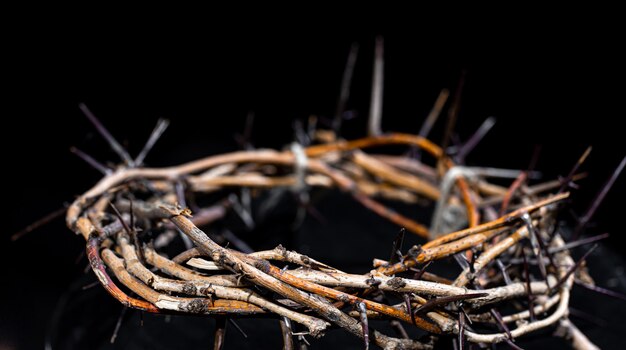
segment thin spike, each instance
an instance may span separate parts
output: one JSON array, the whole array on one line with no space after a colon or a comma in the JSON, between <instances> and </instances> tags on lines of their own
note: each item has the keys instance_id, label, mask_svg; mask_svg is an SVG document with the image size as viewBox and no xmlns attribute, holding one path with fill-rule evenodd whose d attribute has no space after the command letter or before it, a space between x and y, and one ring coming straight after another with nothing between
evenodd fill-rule
<instances>
[{"instance_id":1,"label":"thin spike","mask_svg":"<svg viewBox=\"0 0 626 350\"><path fill-rule=\"evenodd\" d=\"M361 325L363 332L363 336L365 348L365 350L369 350L369 345L370 341L369 336L369 330L367 314L367 309L364 302L357 302L356 306L359 312L360 319Z\"/></svg>"},{"instance_id":2,"label":"thin spike","mask_svg":"<svg viewBox=\"0 0 626 350\"><path fill-rule=\"evenodd\" d=\"M381 124L382 120L383 100L384 70L384 43L382 37L377 37L375 47L375 55L373 73L371 99L368 124L369 135L374 136L382 134Z\"/></svg>"},{"instance_id":3,"label":"thin spike","mask_svg":"<svg viewBox=\"0 0 626 350\"><path fill-rule=\"evenodd\" d=\"M391 320L390 323L391 326L398 335L404 339L408 339L410 338L403 325L397 320Z\"/></svg>"},{"instance_id":4,"label":"thin spike","mask_svg":"<svg viewBox=\"0 0 626 350\"><path fill-rule=\"evenodd\" d=\"M525 350L514 343L509 339L507 338L504 340L512 349L517 350Z\"/></svg>"},{"instance_id":5,"label":"thin spike","mask_svg":"<svg viewBox=\"0 0 626 350\"><path fill-rule=\"evenodd\" d=\"M129 205L130 223L131 232L134 232L135 230L135 221L133 209L133 203L132 199L130 200L129 201Z\"/></svg>"},{"instance_id":6,"label":"thin spike","mask_svg":"<svg viewBox=\"0 0 626 350\"><path fill-rule=\"evenodd\" d=\"M510 340L513 340L513 337L510 331L510 330L503 320L501 315L495 308L491 308L490 311L491 315L495 318L497 323L501 329L505 332Z\"/></svg>"},{"instance_id":7,"label":"thin spike","mask_svg":"<svg viewBox=\"0 0 626 350\"><path fill-rule=\"evenodd\" d=\"M158 120L156 125L143 148L139 154L136 158L134 162L135 165L138 166L142 165L145 159L145 158L156 143L158 141L169 125L169 120L162 118Z\"/></svg>"},{"instance_id":8,"label":"thin spike","mask_svg":"<svg viewBox=\"0 0 626 350\"><path fill-rule=\"evenodd\" d=\"M175 191L178 203L181 207L185 208L189 207L187 205L185 193L185 187L182 181L177 181L174 186ZM191 249L194 245L191 239L185 234L182 231L178 230L179 235L186 249L187 250Z\"/></svg>"},{"instance_id":9,"label":"thin spike","mask_svg":"<svg viewBox=\"0 0 626 350\"><path fill-rule=\"evenodd\" d=\"M82 287L81 288L82 291L84 291L92 288L98 285L100 285L100 281L96 280L96 281L87 284Z\"/></svg>"},{"instance_id":10,"label":"thin spike","mask_svg":"<svg viewBox=\"0 0 626 350\"><path fill-rule=\"evenodd\" d=\"M539 267L543 277L547 285L547 270L545 266L543 257L544 253L548 258L549 262L552 267L556 268L556 265L553 260L551 255L548 251L546 245L536 227L532 224L532 220L528 214L525 214L521 217L528 229L532 234L539 245L539 249L537 249L537 258L539 262Z\"/></svg>"},{"instance_id":11,"label":"thin spike","mask_svg":"<svg viewBox=\"0 0 626 350\"><path fill-rule=\"evenodd\" d=\"M527 286L527 294L529 306L529 312L530 320L533 321L535 320L533 300L533 298L530 281L529 267L524 249L522 247L521 252L521 253L523 260L523 265L525 281Z\"/></svg>"},{"instance_id":12,"label":"thin spike","mask_svg":"<svg viewBox=\"0 0 626 350\"><path fill-rule=\"evenodd\" d=\"M145 259L142 248L139 241L137 234L133 227L130 226L124 221L122 216L118 210L113 203L108 203L113 210L116 216L122 225L125 231L129 236L132 240L138 255L139 261L145 265ZM135 224L134 223L134 216L132 204L132 200L130 200L130 207L131 225Z\"/></svg>"},{"instance_id":13,"label":"thin spike","mask_svg":"<svg viewBox=\"0 0 626 350\"><path fill-rule=\"evenodd\" d=\"M133 201L129 199L130 207L130 218L131 236L133 243L138 254L139 261L143 264L145 264L146 259L145 258L141 244L138 237L138 233L134 226L135 222L135 219L133 209Z\"/></svg>"},{"instance_id":14,"label":"thin spike","mask_svg":"<svg viewBox=\"0 0 626 350\"><path fill-rule=\"evenodd\" d=\"M352 79L354 68L358 55L359 45L356 43L352 43L347 59L342 78L341 86L335 116L332 127L336 134L339 134L343 120L343 115L346 109L347 102L349 98L350 94Z\"/></svg>"},{"instance_id":15,"label":"thin spike","mask_svg":"<svg viewBox=\"0 0 626 350\"><path fill-rule=\"evenodd\" d=\"M533 151L528 167L527 172L531 172L535 169L539 159L541 152L542 146L540 145L535 145Z\"/></svg>"},{"instance_id":16,"label":"thin spike","mask_svg":"<svg viewBox=\"0 0 626 350\"><path fill-rule=\"evenodd\" d=\"M213 345L214 350L219 350L223 349L225 341L226 329L227 324L226 319L225 317L217 317L216 319L216 323L214 337L214 347Z\"/></svg>"},{"instance_id":17,"label":"thin spike","mask_svg":"<svg viewBox=\"0 0 626 350\"><path fill-rule=\"evenodd\" d=\"M97 170L104 175L109 175L112 171L112 170L96 160L92 157L75 147L71 147L70 152L74 154L80 158L92 167Z\"/></svg>"},{"instance_id":18,"label":"thin spike","mask_svg":"<svg viewBox=\"0 0 626 350\"><path fill-rule=\"evenodd\" d=\"M406 308L407 308L407 313L411 316L411 320L413 325L417 325L415 318L415 316L412 310L410 298L408 294L403 294L403 296Z\"/></svg>"},{"instance_id":19,"label":"thin spike","mask_svg":"<svg viewBox=\"0 0 626 350\"><path fill-rule=\"evenodd\" d=\"M286 317L281 317L280 321L279 322L281 328L281 332L283 340L283 350L292 350L294 349L294 345L292 333L291 321Z\"/></svg>"},{"instance_id":20,"label":"thin spike","mask_svg":"<svg viewBox=\"0 0 626 350\"><path fill-rule=\"evenodd\" d=\"M113 151L117 153L120 158L129 165L132 166L134 163L132 159L128 153L119 143L109 132L99 120L88 108L84 103L79 104L80 109L91 122L104 139L108 142Z\"/></svg>"},{"instance_id":21,"label":"thin spike","mask_svg":"<svg viewBox=\"0 0 626 350\"><path fill-rule=\"evenodd\" d=\"M458 295L452 296L440 297L432 299L428 301L415 310L416 314L422 313L422 314L430 311L436 307L447 303L460 301L482 297L487 296L487 293L469 293L467 294Z\"/></svg>"},{"instance_id":22,"label":"thin spike","mask_svg":"<svg viewBox=\"0 0 626 350\"><path fill-rule=\"evenodd\" d=\"M222 232L222 236L236 248L240 251L247 254L251 253L254 251L247 243L242 240L231 231L225 228Z\"/></svg>"},{"instance_id":23,"label":"thin spike","mask_svg":"<svg viewBox=\"0 0 626 350\"><path fill-rule=\"evenodd\" d=\"M235 194L232 194L228 197L231 203L234 210L238 215L249 230L253 230L256 225L252 216L244 207L240 202L238 198Z\"/></svg>"},{"instance_id":24,"label":"thin spike","mask_svg":"<svg viewBox=\"0 0 626 350\"><path fill-rule=\"evenodd\" d=\"M442 89L439 94L430 112L422 125L418 135L422 137L427 137L440 115L447 100L449 96L449 89Z\"/></svg>"},{"instance_id":25,"label":"thin spike","mask_svg":"<svg viewBox=\"0 0 626 350\"><path fill-rule=\"evenodd\" d=\"M506 268L500 259L496 259L496 263L501 271L502 274L506 284L508 285L512 283L512 281L509 275L506 271Z\"/></svg>"},{"instance_id":26,"label":"thin spike","mask_svg":"<svg viewBox=\"0 0 626 350\"><path fill-rule=\"evenodd\" d=\"M298 346L299 350L307 350L308 348L311 344L309 343L304 335L299 335L297 336Z\"/></svg>"},{"instance_id":27,"label":"thin spike","mask_svg":"<svg viewBox=\"0 0 626 350\"><path fill-rule=\"evenodd\" d=\"M569 184L579 168L584 162L589 155L593 147L589 146L584 152L578 160L566 178L562 180L562 183L560 188L558 192L556 193L561 193L565 191L565 190L569 185Z\"/></svg>"},{"instance_id":28,"label":"thin spike","mask_svg":"<svg viewBox=\"0 0 626 350\"><path fill-rule=\"evenodd\" d=\"M397 262L398 258L402 258L402 257L401 253L399 256L398 252L401 251L405 234L406 230L405 228L401 228L399 232L394 239L391 254L391 256L389 260L389 264L393 264Z\"/></svg>"},{"instance_id":29,"label":"thin spike","mask_svg":"<svg viewBox=\"0 0 626 350\"><path fill-rule=\"evenodd\" d=\"M243 337L247 339L248 337L248 336L244 331L239 325L239 324L235 322L232 318L229 318L228 320L243 336Z\"/></svg>"},{"instance_id":30,"label":"thin spike","mask_svg":"<svg viewBox=\"0 0 626 350\"><path fill-rule=\"evenodd\" d=\"M243 135L243 148L247 150L253 149L252 142L251 143L252 133L255 118L255 114L253 111L249 111L246 117Z\"/></svg>"},{"instance_id":31,"label":"thin spike","mask_svg":"<svg viewBox=\"0 0 626 350\"><path fill-rule=\"evenodd\" d=\"M117 336L123 321L125 315L128 309L128 307L127 306L123 306L123 307L117 321L112 335L110 339L110 343L113 344L115 343Z\"/></svg>"},{"instance_id":32,"label":"thin spike","mask_svg":"<svg viewBox=\"0 0 626 350\"><path fill-rule=\"evenodd\" d=\"M431 260L420 268L415 274L413 277L413 279L418 280L420 280L425 272L425 271L430 265L434 260Z\"/></svg>"},{"instance_id":33,"label":"thin spike","mask_svg":"<svg viewBox=\"0 0 626 350\"><path fill-rule=\"evenodd\" d=\"M590 248L583 256L581 259L580 259L572 266L570 268L567 272L556 284L553 288L554 290L558 290L558 289L568 278L573 273L581 266L584 261L589 255L589 254L595 250L598 246L596 243L595 245Z\"/></svg>"},{"instance_id":34,"label":"thin spike","mask_svg":"<svg viewBox=\"0 0 626 350\"><path fill-rule=\"evenodd\" d=\"M120 222L122 226L128 235L131 235L131 229L128 225L124 220L121 214L113 203L109 203L109 206L113 209L114 213Z\"/></svg>"},{"instance_id":35,"label":"thin spike","mask_svg":"<svg viewBox=\"0 0 626 350\"><path fill-rule=\"evenodd\" d=\"M464 163L465 158L478 144L491 129L495 125L496 121L496 117L488 117L480 126L475 132L459 149L456 157L459 163Z\"/></svg>"},{"instance_id":36,"label":"thin spike","mask_svg":"<svg viewBox=\"0 0 626 350\"><path fill-rule=\"evenodd\" d=\"M626 156L625 156L597 195L592 202L590 206L586 212L581 218L577 227L576 226L574 237L577 238L582 230L589 222L604 199L616 180L619 176L623 169L626 165Z\"/></svg>"},{"instance_id":37,"label":"thin spike","mask_svg":"<svg viewBox=\"0 0 626 350\"><path fill-rule=\"evenodd\" d=\"M11 241L15 241L19 239L25 235L43 226L57 218L61 217L66 211L66 206L64 205L63 207L56 210L47 214L34 222L30 224L23 229L15 233L11 237Z\"/></svg>"},{"instance_id":38,"label":"thin spike","mask_svg":"<svg viewBox=\"0 0 626 350\"><path fill-rule=\"evenodd\" d=\"M601 318L581 310L574 308L570 306L569 309L569 314L578 318L594 324L599 327L606 327L610 326L609 322Z\"/></svg>"},{"instance_id":39,"label":"thin spike","mask_svg":"<svg viewBox=\"0 0 626 350\"><path fill-rule=\"evenodd\" d=\"M507 190L503 199L500 210L499 215L502 216L505 214L508 208L509 204L515 193L524 183L526 181L528 174L527 172L522 172L511 185Z\"/></svg>"},{"instance_id":40,"label":"thin spike","mask_svg":"<svg viewBox=\"0 0 626 350\"><path fill-rule=\"evenodd\" d=\"M609 233L605 233L603 234L585 238L575 241L569 242L560 247L550 248L549 251L552 254L565 250L569 250L573 248L591 243L605 239L609 237Z\"/></svg>"},{"instance_id":41,"label":"thin spike","mask_svg":"<svg viewBox=\"0 0 626 350\"><path fill-rule=\"evenodd\" d=\"M460 350L464 350L465 348L465 333L464 335L465 329L465 317L462 312L459 312L458 317L458 325L459 329L458 336L459 348Z\"/></svg>"},{"instance_id":42,"label":"thin spike","mask_svg":"<svg viewBox=\"0 0 626 350\"><path fill-rule=\"evenodd\" d=\"M583 282L576 279L575 282L576 284L581 286L592 291L609 296L619 299L623 301L626 301L626 295L618 292L607 289L597 286L588 284Z\"/></svg>"},{"instance_id":43,"label":"thin spike","mask_svg":"<svg viewBox=\"0 0 626 350\"><path fill-rule=\"evenodd\" d=\"M463 70L460 77L454 97L452 104L448 111L448 119L443 140L441 146L442 149L446 150L452 138L452 133L453 133L457 118L459 113L463 88L465 82L466 72L467 71Z\"/></svg>"},{"instance_id":44,"label":"thin spike","mask_svg":"<svg viewBox=\"0 0 626 350\"><path fill-rule=\"evenodd\" d=\"M465 310L462 306L460 302L458 307L460 312L464 315L466 321L467 321L471 326L473 323L471 319Z\"/></svg>"}]
</instances>

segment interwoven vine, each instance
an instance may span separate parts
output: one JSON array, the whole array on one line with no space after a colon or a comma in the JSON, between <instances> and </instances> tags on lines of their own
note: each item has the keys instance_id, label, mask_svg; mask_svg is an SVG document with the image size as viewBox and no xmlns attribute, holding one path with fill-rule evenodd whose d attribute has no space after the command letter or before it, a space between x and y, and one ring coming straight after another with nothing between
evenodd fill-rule
<instances>
[{"instance_id":1,"label":"interwoven vine","mask_svg":"<svg viewBox=\"0 0 626 350\"><path fill-rule=\"evenodd\" d=\"M431 348L436 337L442 334L457 335L461 342L486 343L513 342L521 336L558 323L579 340L587 340L567 319L570 292L577 267L556 228L556 214L568 196L559 180L529 186L525 184L527 172L457 166L437 145L420 136L392 133L350 141L338 140L331 131L318 130L313 137L315 144L305 148L295 143L285 151L253 150L226 153L167 168L143 168L140 162L128 162L108 174L96 185L77 199L67 210L67 226L85 238L90 265L104 288L124 305L149 312L219 315L235 318L242 315L272 314L280 320L286 349L292 346L292 322L304 326L311 337L320 337L333 325L383 348ZM241 214L242 188L255 190L244 194L259 199L263 192L283 187L293 190L304 203L309 192L321 188L339 190L376 214L423 238L425 242L391 257L375 257L372 271L363 275L345 272L281 246L269 251L248 252L242 244L220 245L201 229L221 220L230 209ZM435 208L430 228L398 213L379 202L378 198L412 204L428 200ZM444 259L456 259L463 269L455 279L448 279L429 272L429 265ZM411 157L365 152L375 146L378 151L386 145L403 145L422 150L424 161ZM383 334L368 326L368 319L390 320L399 334L394 336ZM417 327L432 335L419 340L407 338L402 327ZM491 177L512 177L510 188L489 183ZM180 246L183 239L194 245L171 255L171 246ZM202 207L189 209L186 203L202 203ZM196 198L213 198L210 204ZM390 298L401 302L386 303Z\"/></svg>"}]
</instances>

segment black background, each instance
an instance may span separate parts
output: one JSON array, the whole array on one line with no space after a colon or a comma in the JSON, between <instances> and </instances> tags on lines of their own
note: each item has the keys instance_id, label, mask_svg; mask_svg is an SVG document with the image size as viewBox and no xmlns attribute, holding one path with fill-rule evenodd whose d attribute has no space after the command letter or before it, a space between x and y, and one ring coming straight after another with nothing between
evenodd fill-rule
<instances>
[{"instance_id":1,"label":"black background","mask_svg":"<svg viewBox=\"0 0 626 350\"><path fill-rule=\"evenodd\" d=\"M357 112L357 118L344 123L345 137L354 138L365 134L375 35L385 36L385 95L383 129L416 133L441 88L454 89L461 71L467 69L466 87L456 132L465 140L488 115L497 117L496 126L466 160L470 165L523 168L527 166L535 144L543 147L537 168L548 178L565 175L588 144L595 148L584 169L590 174L574 195L573 211L581 213L625 154L624 129L624 56L620 52L616 28L559 27L553 31L532 34L499 32L497 25L479 34L462 26L449 32L438 27L423 28L406 23L398 29L326 25L322 20L267 28L265 23L244 26L244 20L230 22L230 29L217 25L181 28L166 23L113 35L107 28L84 23L66 30L40 30L28 39L9 37L5 53L10 62L5 68L3 172L8 190L4 198L6 218L1 242L3 281L2 311L0 314L0 348L41 348L56 304L70 286L93 281L91 275L83 276L84 259L78 265L74 261L84 246L59 220L12 244L8 239L13 232L71 200L98 180L99 174L69 153L69 146L76 146L102 161L117 161L77 108L84 101L120 141L135 155L141 148L159 116L171 120L171 126L146 161L151 166L173 165L202 156L238 149L233 136L242 131L249 110L257 113L252 137L256 147L281 147L292 140L294 119L305 119L312 114L329 118L334 114L343 67L351 42L361 44L349 107ZM321 225L308 219L303 230L284 243L354 271L366 271L371 256L386 256L397 228L370 217L370 214L342 197L322 201L320 210L334 224ZM146 318L146 328L137 327L138 317L134 312L122 330L117 348L207 347L213 334L210 321L173 319L168 335L162 332L163 319ZM600 284L618 275L614 289L625 291L623 275L622 200L626 182L620 178L595 217L592 233L613 233L595 256ZM97 314L97 326L81 330L94 333L90 345L105 344L121 307L97 288L72 297L77 302L74 321L59 327L71 328ZM619 348L620 318L610 316L625 303L616 301L595 301L603 298L585 292L578 298L579 309L614 322L610 327L575 319L603 347ZM269 338L263 345L279 348L278 333L273 327L244 322L253 340L246 342L231 328L228 338L232 346L262 347L254 342ZM361 347L357 340L332 335L319 346ZM270 235L266 241L257 235L249 237L256 248L267 247L284 238ZM441 127L435 129L434 141L441 140ZM271 327L271 338L263 333Z\"/></svg>"}]
</instances>

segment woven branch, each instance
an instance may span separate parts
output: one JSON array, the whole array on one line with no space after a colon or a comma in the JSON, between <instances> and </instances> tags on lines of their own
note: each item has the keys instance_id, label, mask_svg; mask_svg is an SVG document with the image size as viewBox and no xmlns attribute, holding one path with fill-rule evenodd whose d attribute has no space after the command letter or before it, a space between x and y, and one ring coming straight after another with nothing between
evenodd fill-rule
<instances>
[{"instance_id":1,"label":"woven branch","mask_svg":"<svg viewBox=\"0 0 626 350\"><path fill-rule=\"evenodd\" d=\"M177 166L157 169L138 167L132 163L107 173L103 179L74 202L67 211L67 225L86 240L88 257L94 272L105 289L124 305L149 312L218 315L234 318L246 315L272 315L280 319L286 348L293 347L291 322L301 324L312 337L320 337L333 325L386 349L426 349L433 347L433 339L441 334L460 335L461 342L485 343L514 342L516 338L552 325L569 325L566 319L575 266L562 238L554 231L555 215L568 193L546 194L550 189L560 187L560 182L552 182L536 189L521 186L518 180L510 190L487 182L498 170L461 168L445 156L441 148L422 137L397 133L378 135L352 141L336 141L328 136L329 131L318 131L320 144L304 148L295 144L287 151L251 150L213 156ZM310 257L279 247L269 251L244 252L218 244L200 228L223 218L228 211L237 209L244 200L238 188L254 188L254 196L279 188L288 188L303 197L318 187L343 191L372 212L429 241L422 246L415 246L390 261L375 259L372 271L362 276L338 270ZM410 203L427 200L438 206L432 221L437 232L384 206L377 198ZM366 325L368 318L386 319L397 327L418 327L432 335L420 340L385 335ZM365 153L366 148L391 144L418 147L430 155L434 167L408 157ZM429 264L451 257L460 261L464 268L453 281L425 271ZM196 245L170 259L163 252L176 236L180 231ZM542 274L534 276L516 262L532 251L542 265L547 255L551 262L541 267ZM225 195L222 199L192 212L181 204L210 193ZM386 304L380 294L399 296L405 303ZM496 309L517 309L516 313L501 315ZM494 205L505 214L494 218ZM583 334L576 332L578 343L585 343ZM156 238L149 245L147 232ZM274 293L257 293L257 289Z\"/></svg>"}]
</instances>

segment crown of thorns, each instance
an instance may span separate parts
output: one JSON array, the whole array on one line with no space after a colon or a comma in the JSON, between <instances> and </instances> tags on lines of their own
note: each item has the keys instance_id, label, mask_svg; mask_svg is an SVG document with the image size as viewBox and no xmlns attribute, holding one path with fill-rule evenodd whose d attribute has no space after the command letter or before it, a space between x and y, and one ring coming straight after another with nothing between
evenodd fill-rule
<instances>
[{"instance_id":1,"label":"crown of thorns","mask_svg":"<svg viewBox=\"0 0 626 350\"><path fill-rule=\"evenodd\" d=\"M168 124L161 120L140 156L133 160L88 110L80 106L125 162L116 169L106 168L78 150L74 151L104 173L103 179L73 202L67 211L67 226L84 237L90 266L104 288L125 306L153 313L206 314L223 320L252 315L271 315L279 320L286 349L305 336L320 337L331 327L339 328L383 348L428 349L438 335L455 335L460 343L508 343L515 348L515 338L557 324L574 343L594 347L567 318L572 283L593 284L582 263L587 255L575 263L568 250L589 240L566 243L557 229L556 215L568 196L567 185L577 178L575 167L566 179L526 185L533 172L461 166L458 155L469 150L459 150L456 158L424 137L398 133L381 134L375 120L370 129L373 136L349 141L340 139L336 131L311 128L305 136L306 142L294 143L284 151L254 149L212 156L181 165L164 168L142 168L143 159ZM232 233L210 236L201 229L219 220L231 209L246 222L254 221L246 202L276 188L292 189L305 211L308 205L308 192L317 188L337 189L378 215L427 240L424 244L402 251L400 235L394 242L390 259L375 258L371 272L359 275L339 270L303 254L279 246L271 250L254 252ZM412 204L429 201L435 208L429 228L379 203L378 198ZM462 271L452 280L427 271L430 264L448 258L456 259ZM405 145L412 149L410 156L366 153L365 149L386 145ZM398 335L386 335L368 326L368 319L389 320ZM428 333L419 339L409 339L404 327L417 327ZM495 176L514 179L508 188L488 181ZM430 115L439 115L448 94L443 92ZM192 204L201 196L218 199L196 208ZM170 249L182 240L187 248L172 255ZM216 338L223 337L223 323L218 323ZM306 332L294 332L294 322L306 328ZM276 203L266 203L265 209L271 210Z\"/></svg>"}]
</instances>

